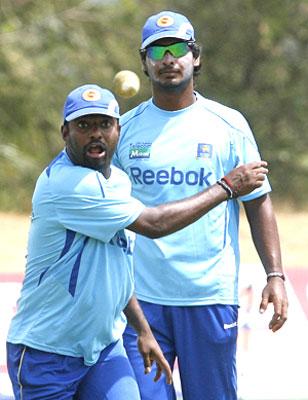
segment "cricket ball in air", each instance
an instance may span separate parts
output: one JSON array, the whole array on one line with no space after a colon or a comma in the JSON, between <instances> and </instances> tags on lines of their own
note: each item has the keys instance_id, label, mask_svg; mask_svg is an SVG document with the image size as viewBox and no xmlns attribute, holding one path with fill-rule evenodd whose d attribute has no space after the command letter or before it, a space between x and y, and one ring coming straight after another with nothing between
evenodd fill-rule
<instances>
[{"instance_id":1,"label":"cricket ball in air","mask_svg":"<svg viewBox=\"0 0 308 400\"><path fill-rule=\"evenodd\" d=\"M138 92L140 88L140 80L137 74L132 71L128 70L122 70L116 74L113 81L114 91L116 94L124 98L129 98L135 96Z\"/></svg>"}]
</instances>

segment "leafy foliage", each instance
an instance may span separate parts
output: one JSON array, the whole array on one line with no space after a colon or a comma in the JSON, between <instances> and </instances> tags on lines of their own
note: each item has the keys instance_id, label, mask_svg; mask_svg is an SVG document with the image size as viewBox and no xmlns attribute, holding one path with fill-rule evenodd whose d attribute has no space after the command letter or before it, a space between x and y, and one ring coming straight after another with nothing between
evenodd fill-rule
<instances>
[{"instance_id":1,"label":"leafy foliage","mask_svg":"<svg viewBox=\"0 0 308 400\"><path fill-rule=\"evenodd\" d=\"M129 0L69 0L41 2L30 0L2 0L0 4L0 144L0 208L4 210L29 211L32 193L35 181L42 168L53 158L63 145L60 133L62 106L67 93L76 86L85 83L94 82L113 90L112 81L115 73L123 69L131 69L140 75L142 87L138 95L128 100L119 99L122 113L151 95L147 78L143 75L138 54L142 26L148 16L165 9L177 11L187 15L195 27L198 42L202 45L202 69L197 81L197 90L208 97L240 110L248 119L253 129L263 157L270 162L273 195L279 202L286 202L297 207L307 205L308 141L307 97L308 77L307 55L308 51L308 3L304 0L265 1L253 0L215 0L182 2L178 0L148 2Z\"/></svg>"}]
</instances>

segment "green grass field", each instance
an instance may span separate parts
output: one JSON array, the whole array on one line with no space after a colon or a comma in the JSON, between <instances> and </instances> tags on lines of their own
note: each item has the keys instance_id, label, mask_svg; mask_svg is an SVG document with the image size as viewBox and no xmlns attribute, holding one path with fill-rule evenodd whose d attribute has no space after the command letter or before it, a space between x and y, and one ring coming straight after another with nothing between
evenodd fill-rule
<instances>
[{"instance_id":1,"label":"green grass field","mask_svg":"<svg viewBox=\"0 0 308 400\"><path fill-rule=\"evenodd\" d=\"M29 215L20 215L9 213L0 213L1 228L0 237L0 272L13 273L24 272L27 236L30 222ZM287 268L297 267L308 268L307 253L308 223L308 211L297 213L289 211L280 211L276 213L280 235L283 259L283 263ZM259 261L258 257L251 240L249 228L244 215L242 215L240 227L241 258L243 263L255 263Z\"/></svg>"}]
</instances>

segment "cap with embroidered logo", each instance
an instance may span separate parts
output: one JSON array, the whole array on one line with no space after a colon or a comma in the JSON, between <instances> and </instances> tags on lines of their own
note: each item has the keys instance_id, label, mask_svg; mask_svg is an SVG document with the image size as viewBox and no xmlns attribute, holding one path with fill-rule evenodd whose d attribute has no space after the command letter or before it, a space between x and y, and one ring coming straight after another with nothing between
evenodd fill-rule
<instances>
[{"instance_id":1,"label":"cap with embroidered logo","mask_svg":"<svg viewBox=\"0 0 308 400\"><path fill-rule=\"evenodd\" d=\"M96 114L106 115L117 118L120 118L118 102L110 91L95 84L86 84L75 89L69 93L65 102L63 112L64 120L69 121L85 115Z\"/></svg>"},{"instance_id":2,"label":"cap with embroidered logo","mask_svg":"<svg viewBox=\"0 0 308 400\"><path fill-rule=\"evenodd\" d=\"M142 40L141 49L145 48L152 43L162 38L169 37L176 38L189 41L190 40L194 41L194 29L192 25L188 19L183 15L174 12L168 11L163 11L155 15L150 16L147 20L143 28L142 33Z\"/></svg>"}]
</instances>

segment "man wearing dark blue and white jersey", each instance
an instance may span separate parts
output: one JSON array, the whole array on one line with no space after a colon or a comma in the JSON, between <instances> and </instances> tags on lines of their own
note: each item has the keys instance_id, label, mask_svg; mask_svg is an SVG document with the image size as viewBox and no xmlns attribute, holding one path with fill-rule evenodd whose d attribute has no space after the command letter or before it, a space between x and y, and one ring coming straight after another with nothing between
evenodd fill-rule
<instances>
[{"instance_id":1,"label":"man wearing dark blue and white jersey","mask_svg":"<svg viewBox=\"0 0 308 400\"><path fill-rule=\"evenodd\" d=\"M239 112L207 99L194 91L194 75L200 71L200 47L195 43L194 28L185 16L172 12L164 11L148 18L143 28L140 53L144 72L150 80L153 97L122 116L121 121L121 136L113 162L128 174L132 183L132 194L148 206L175 200L198 193L212 185L238 165L260 160L257 145L247 122ZM221 203L193 224L173 234L154 240L138 235L134 255L136 286L135 292L154 334L172 367L177 356L184 400L236 400L236 350L238 303L239 245L238 241L239 201L231 197L228 202ZM274 312L269 328L273 331L279 330L287 319L287 296L285 291L278 233L269 193L271 189L267 179L262 186L238 199L243 203L251 228L253 239L267 275L267 281L262 295L261 312L267 308L269 302L273 302ZM136 373L143 400L175 399L174 389L162 383L154 387L149 379L140 374L141 359L137 353L135 333L128 326L124 335L124 343ZM232 194L232 184L224 179L221 183L225 190Z\"/></svg>"},{"instance_id":2,"label":"man wearing dark blue and white jersey","mask_svg":"<svg viewBox=\"0 0 308 400\"><path fill-rule=\"evenodd\" d=\"M201 193L186 200L149 208L131 196L131 184L126 174L110 164L119 136L119 106L112 93L96 85L84 85L72 91L68 96L64 106L64 123L61 129L66 147L39 176L34 192L32 218L29 236L26 272L16 315L12 320L7 339L8 370L16 399L31 400L65 399L92 400L140 400L139 389L132 369L123 346L122 335L127 319L137 332L139 350L142 355L145 373L149 373L154 360L158 368L154 380L158 380L163 370L166 375L166 383L172 383L171 370L153 335L133 293L134 289L132 258L134 240L133 231L152 238L167 235L193 222L218 204L227 200L227 192L220 184L216 184ZM234 187L234 193L238 195L248 193L261 186L268 171L265 162L256 162L235 169L225 177Z\"/></svg>"}]
</instances>

